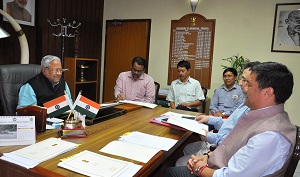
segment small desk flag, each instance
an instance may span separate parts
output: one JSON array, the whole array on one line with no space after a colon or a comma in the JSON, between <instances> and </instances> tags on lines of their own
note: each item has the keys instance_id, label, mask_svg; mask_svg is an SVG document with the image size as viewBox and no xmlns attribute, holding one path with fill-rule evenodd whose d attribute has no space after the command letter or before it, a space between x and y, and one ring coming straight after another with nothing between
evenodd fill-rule
<instances>
[{"instance_id":1,"label":"small desk flag","mask_svg":"<svg viewBox=\"0 0 300 177\"><path fill-rule=\"evenodd\" d=\"M71 109L70 105L70 101L69 100L68 95L63 95L57 98L47 102L43 104L47 109L47 113L49 117L54 117L63 113Z\"/></svg>"},{"instance_id":2,"label":"small desk flag","mask_svg":"<svg viewBox=\"0 0 300 177\"><path fill-rule=\"evenodd\" d=\"M100 104L97 103L85 97L80 94L78 94L78 95L75 102L73 106L74 110L75 110L91 118L95 118L100 108Z\"/></svg>"}]
</instances>

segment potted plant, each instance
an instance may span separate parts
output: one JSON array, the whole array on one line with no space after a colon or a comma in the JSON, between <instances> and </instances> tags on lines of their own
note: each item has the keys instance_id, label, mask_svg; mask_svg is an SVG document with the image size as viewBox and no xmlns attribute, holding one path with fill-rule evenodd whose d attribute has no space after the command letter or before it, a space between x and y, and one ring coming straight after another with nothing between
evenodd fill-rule
<instances>
[{"instance_id":1,"label":"potted plant","mask_svg":"<svg viewBox=\"0 0 300 177\"><path fill-rule=\"evenodd\" d=\"M239 55L239 54L235 55L234 55L228 58L225 58L221 60L228 61L230 64L230 66L220 65L224 68L223 69L229 68L227 67L231 67L237 70L238 76L237 81L236 79L237 83L240 78L242 74L244 65L251 60L249 60L249 59Z\"/></svg>"}]
</instances>

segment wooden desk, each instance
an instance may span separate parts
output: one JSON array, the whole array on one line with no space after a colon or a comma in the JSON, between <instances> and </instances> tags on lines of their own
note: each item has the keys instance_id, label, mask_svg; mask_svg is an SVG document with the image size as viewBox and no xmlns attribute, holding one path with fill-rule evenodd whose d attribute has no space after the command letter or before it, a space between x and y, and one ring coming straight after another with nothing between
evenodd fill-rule
<instances>
[{"instance_id":1,"label":"wooden desk","mask_svg":"<svg viewBox=\"0 0 300 177\"><path fill-rule=\"evenodd\" d=\"M79 174L57 166L60 160L61 159L73 155L82 151L87 150L115 158L132 162L143 166L142 169L134 176L162 176L163 169L167 166L173 166L176 159L182 155L182 147L189 142L190 138L193 133L188 131L187 132L148 122L153 118L158 116L170 110L162 107L157 107L153 109L143 108L128 113L124 115L87 127L86 130L88 138L71 139L65 139L68 141L81 144L79 147L42 163L31 169L27 169L17 165L1 160L0 161L0 177L6 177L10 176L19 177L27 177L32 176L36 177L45 176L57 177L64 176L73 176L71 177L84 176ZM145 164L137 161L99 152L100 149L110 142L118 139L120 135L131 131L137 131L165 137L169 138L178 139L178 141L176 145L168 151L161 151L154 156L149 162ZM48 130L45 132L37 134L37 142L51 137L58 137L58 130ZM7 146L5 147L0 147L0 153L10 152L21 148L25 146ZM189 112L178 110L173 110L171 111L182 113L195 115L198 113Z\"/></svg>"}]
</instances>

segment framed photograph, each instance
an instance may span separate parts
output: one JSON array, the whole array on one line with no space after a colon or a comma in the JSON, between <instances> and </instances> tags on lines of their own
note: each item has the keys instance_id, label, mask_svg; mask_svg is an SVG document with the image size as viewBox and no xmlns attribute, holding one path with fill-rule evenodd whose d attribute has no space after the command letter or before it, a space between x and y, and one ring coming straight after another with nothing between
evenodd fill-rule
<instances>
[{"instance_id":1,"label":"framed photograph","mask_svg":"<svg viewBox=\"0 0 300 177\"><path fill-rule=\"evenodd\" d=\"M275 13L273 32L272 43L271 51L274 52L300 52L300 3L283 3L281 4L276 4Z\"/></svg>"},{"instance_id":2,"label":"framed photograph","mask_svg":"<svg viewBox=\"0 0 300 177\"><path fill-rule=\"evenodd\" d=\"M33 26L35 25L35 0L3 0L3 10L11 16L20 24L28 25ZM4 16L2 20L7 21L7 20Z\"/></svg>"}]
</instances>

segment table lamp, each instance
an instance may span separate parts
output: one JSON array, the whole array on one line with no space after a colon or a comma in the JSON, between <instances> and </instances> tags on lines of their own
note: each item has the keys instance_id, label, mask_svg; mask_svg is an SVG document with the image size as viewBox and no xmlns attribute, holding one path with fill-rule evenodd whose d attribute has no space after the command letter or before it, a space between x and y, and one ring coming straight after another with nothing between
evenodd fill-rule
<instances>
[{"instance_id":1,"label":"table lamp","mask_svg":"<svg viewBox=\"0 0 300 177\"><path fill-rule=\"evenodd\" d=\"M29 64L29 49L27 39L24 32L23 31L19 24L8 14L2 10L0 8L0 14L2 14L10 23L13 27L16 32L19 39L20 46L21 52L21 58L20 63L23 64ZM4 29L0 28L0 35L2 36L2 35L1 31ZM6 32L6 34L8 34L9 35L5 37L7 37L10 35ZM0 37L0 38L4 38L3 37ZM4 35L4 32L3 33Z\"/></svg>"}]
</instances>

